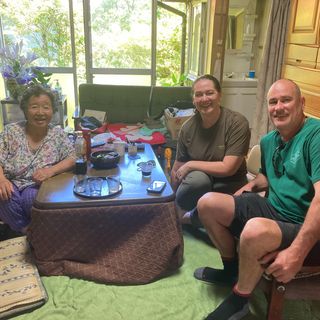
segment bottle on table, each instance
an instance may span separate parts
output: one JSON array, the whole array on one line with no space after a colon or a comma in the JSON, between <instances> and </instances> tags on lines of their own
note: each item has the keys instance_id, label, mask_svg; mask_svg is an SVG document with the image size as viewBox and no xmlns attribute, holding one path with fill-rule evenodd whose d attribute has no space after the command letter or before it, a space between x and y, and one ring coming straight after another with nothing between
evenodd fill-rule
<instances>
[{"instance_id":1,"label":"bottle on table","mask_svg":"<svg viewBox=\"0 0 320 320\"><path fill-rule=\"evenodd\" d=\"M86 142L83 136L83 135L82 131L75 131L76 138L75 139L75 147L76 157L75 174L78 175L85 175L87 171L86 146Z\"/></svg>"},{"instance_id":2,"label":"bottle on table","mask_svg":"<svg viewBox=\"0 0 320 320\"><path fill-rule=\"evenodd\" d=\"M62 89L61 87L58 79L56 79L55 82L54 90L57 92L58 99L61 100L62 96Z\"/></svg>"},{"instance_id":3,"label":"bottle on table","mask_svg":"<svg viewBox=\"0 0 320 320\"><path fill-rule=\"evenodd\" d=\"M89 130L85 130L81 131L83 132L83 137L85 141L86 160L89 161L90 161L91 153L91 131Z\"/></svg>"},{"instance_id":4,"label":"bottle on table","mask_svg":"<svg viewBox=\"0 0 320 320\"><path fill-rule=\"evenodd\" d=\"M165 148L164 155L166 161L165 168L165 174L169 182L170 180L171 182L171 166L172 152L171 148Z\"/></svg>"},{"instance_id":5,"label":"bottle on table","mask_svg":"<svg viewBox=\"0 0 320 320\"><path fill-rule=\"evenodd\" d=\"M82 131L75 131L76 138L75 139L75 149L77 158L85 158L86 154L86 143L84 138L83 133Z\"/></svg>"}]
</instances>

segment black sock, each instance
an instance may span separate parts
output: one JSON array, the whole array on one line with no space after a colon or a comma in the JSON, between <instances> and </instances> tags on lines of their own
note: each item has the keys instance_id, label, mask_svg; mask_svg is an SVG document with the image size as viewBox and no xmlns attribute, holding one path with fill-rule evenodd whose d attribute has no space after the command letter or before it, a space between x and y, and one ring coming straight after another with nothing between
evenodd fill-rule
<instances>
[{"instance_id":1,"label":"black sock","mask_svg":"<svg viewBox=\"0 0 320 320\"><path fill-rule=\"evenodd\" d=\"M239 263L237 258L227 258L221 257L224 268L225 273L231 275L237 275L238 273L238 267Z\"/></svg>"},{"instance_id":2,"label":"black sock","mask_svg":"<svg viewBox=\"0 0 320 320\"><path fill-rule=\"evenodd\" d=\"M249 299L249 295L239 295L239 294L236 290L232 290L234 291L219 305L219 307L209 314L205 319L206 320L227 320L231 318L233 315L234 319L240 319L246 315L249 311L248 305Z\"/></svg>"}]
</instances>

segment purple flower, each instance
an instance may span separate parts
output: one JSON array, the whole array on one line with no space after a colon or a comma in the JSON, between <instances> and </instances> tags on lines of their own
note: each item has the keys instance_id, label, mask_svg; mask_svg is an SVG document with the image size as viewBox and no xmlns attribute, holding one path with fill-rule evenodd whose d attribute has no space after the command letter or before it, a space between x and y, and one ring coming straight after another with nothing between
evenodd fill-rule
<instances>
[{"instance_id":1,"label":"purple flower","mask_svg":"<svg viewBox=\"0 0 320 320\"><path fill-rule=\"evenodd\" d=\"M30 52L29 51L26 55L22 55L23 40L19 41L21 42L15 44L11 46L7 46L0 49L0 58L2 63L0 69L2 76L7 79L12 78L16 80L18 84L27 84L31 82L36 76L33 70L34 66L32 66L32 62L38 58L34 53Z\"/></svg>"}]
</instances>

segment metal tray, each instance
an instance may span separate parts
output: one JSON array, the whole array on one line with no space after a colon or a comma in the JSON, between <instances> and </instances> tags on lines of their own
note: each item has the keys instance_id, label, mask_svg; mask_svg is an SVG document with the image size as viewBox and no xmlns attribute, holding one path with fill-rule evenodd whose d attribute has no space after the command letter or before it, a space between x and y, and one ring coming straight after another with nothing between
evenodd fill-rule
<instances>
[{"instance_id":1,"label":"metal tray","mask_svg":"<svg viewBox=\"0 0 320 320\"><path fill-rule=\"evenodd\" d=\"M98 177L103 179L103 182L101 194L100 196L95 196L91 195L89 190L88 185L85 192L77 192L74 187L73 190L73 192L77 195L81 197L93 199L101 199L110 197L114 196L118 194L122 191L123 187L121 182L120 181L119 190L116 192L114 192L110 193L109 190L107 182L106 177ZM99 178L97 177L93 177L91 176L86 179L95 178Z\"/></svg>"}]
</instances>

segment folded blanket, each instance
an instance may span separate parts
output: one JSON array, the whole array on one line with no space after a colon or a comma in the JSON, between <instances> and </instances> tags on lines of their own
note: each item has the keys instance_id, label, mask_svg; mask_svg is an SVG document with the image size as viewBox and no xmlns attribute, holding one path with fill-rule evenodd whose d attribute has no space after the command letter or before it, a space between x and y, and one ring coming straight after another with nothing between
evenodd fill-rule
<instances>
[{"instance_id":1,"label":"folded blanket","mask_svg":"<svg viewBox=\"0 0 320 320\"><path fill-rule=\"evenodd\" d=\"M111 132L116 136L121 138L121 140L126 141L126 139L130 140L131 141L142 142L152 144L163 144L167 141L166 140L163 134L164 133L159 132L159 129L150 129L153 131L150 136L150 131L146 132L148 133L148 135L143 133L145 132L140 130L145 126L141 124L132 125L128 125L123 123L117 123L115 124L108 124L108 125L107 129Z\"/></svg>"}]
</instances>

